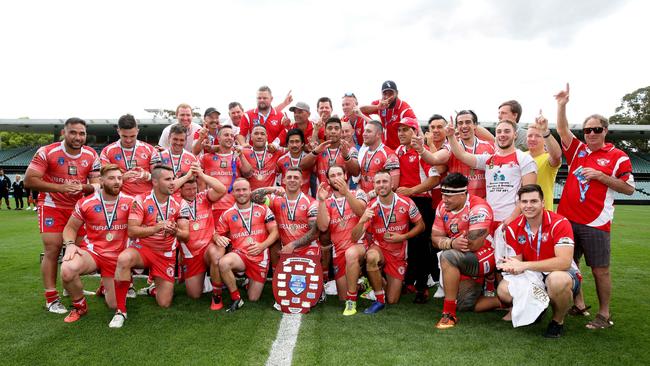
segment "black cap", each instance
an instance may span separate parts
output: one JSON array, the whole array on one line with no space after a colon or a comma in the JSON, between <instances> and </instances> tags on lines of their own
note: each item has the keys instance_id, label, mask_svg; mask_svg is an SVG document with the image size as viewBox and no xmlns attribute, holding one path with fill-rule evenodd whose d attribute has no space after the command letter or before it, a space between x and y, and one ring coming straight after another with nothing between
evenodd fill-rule
<instances>
[{"instance_id":1,"label":"black cap","mask_svg":"<svg viewBox=\"0 0 650 366\"><path fill-rule=\"evenodd\" d=\"M205 112L204 114L204 118L213 113L221 114L217 109L213 107L209 107Z\"/></svg>"},{"instance_id":2,"label":"black cap","mask_svg":"<svg viewBox=\"0 0 650 366\"><path fill-rule=\"evenodd\" d=\"M394 81L388 80L382 84L382 92L388 90L390 90L397 91L397 87Z\"/></svg>"}]
</instances>

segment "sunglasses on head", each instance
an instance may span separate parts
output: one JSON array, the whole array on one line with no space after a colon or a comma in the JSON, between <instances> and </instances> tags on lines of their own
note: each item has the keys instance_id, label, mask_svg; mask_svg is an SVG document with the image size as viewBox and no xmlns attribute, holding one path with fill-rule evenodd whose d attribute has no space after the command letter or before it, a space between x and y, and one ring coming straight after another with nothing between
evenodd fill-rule
<instances>
[{"instance_id":1,"label":"sunglasses on head","mask_svg":"<svg viewBox=\"0 0 650 366\"><path fill-rule=\"evenodd\" d=\"M356 98L355 94L351 92L346 92L345 94L344 92L344 97L351 97Z\"/></svg>"},{"instance_id":2,"label":"sunglasses on head","mask_svg":"<svg viewBox=\"0 0 650 366\"><path fill-rule=\"evenodd\" d=\"M583 128L583 132L585 135L590 134L593 132L596 134L599 134L603 132L605 128L601 127L586 127L588 128Z\"/></svg>"}]
</instances>

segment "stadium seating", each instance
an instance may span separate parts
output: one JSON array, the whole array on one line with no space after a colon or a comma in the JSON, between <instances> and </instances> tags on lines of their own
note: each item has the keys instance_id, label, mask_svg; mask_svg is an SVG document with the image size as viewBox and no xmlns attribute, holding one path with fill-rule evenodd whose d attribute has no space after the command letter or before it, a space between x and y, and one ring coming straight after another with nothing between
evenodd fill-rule
<instances>
[{"instance_id":1,"label":"stadium seating","mask_svg":"<svg viewBox=\"0 0 650 366\"><path fill-rule=\"evenodd\" d=\"M21 148L22 152L19 153L4 161L0 161L0 165L6 167L13 167L20 168L24 167L26 169L30 162L32 158L38 149L38 147L30 147L26 148Z\"/></svg>"}]
</instances>

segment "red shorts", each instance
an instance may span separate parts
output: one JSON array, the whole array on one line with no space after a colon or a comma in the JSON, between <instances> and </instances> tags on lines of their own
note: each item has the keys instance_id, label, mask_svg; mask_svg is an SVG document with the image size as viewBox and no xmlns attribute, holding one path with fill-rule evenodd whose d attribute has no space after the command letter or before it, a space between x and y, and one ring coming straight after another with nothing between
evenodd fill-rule
<instances>
[{"instance_id":1,"label":"red shorts","mask_svg":"<svg viewBox=\"0 0 650 366\"><path fill-rule=\"evenodd\" d=\"M42 205L38 207L39 227L40 233L62 233L70 217L72 216L73 208L68 209L62 208L58 208ZM85 226L81 226L77 233L78 238L86 235Z\"/></svg>"},{"instance_id":2,"label":"red shorts","mask_svg":"<svg viewBox=\"0 0 650 366\"><path fill-rule=\"evenodd\" d=\"M81 249L89 253L94 261L97 267L97 269L100 273L101 277L114 277L115 272L117 263L117 257L109 257L98 254L89 250L85 247L81 247Z\"/></svg>"},{"instance_id":3,"label":"red shorts","mask_svg":"<svg viewBox=\"0 0 650 366\"><path fill-rule=\"evenodd\" d=\"M293 252L297 255L303 255L315 256L319 258L321 257L321 252L320 245L312 245L311 243L301 248L299 248Z\"/></svg>"},{"instance_id":4,"label":"red shorts","mask_svg":"<svg viewBox=\"0 0 650 366\"><path fill-rule=\"evenodd\" d=\"M145 246L137 245L139 246L131 246L138 251L141 257L145 267L149 269L150 277L158 277L164 280L172 283L175 281L174 276L175 257L165 257L162 252L155 252Z\"/></svg>"},{"instance_id":5,"label":"red shorts","mask_svg":"<svg viewBox=\"0 0 650 366\"><path fill-rule=\"evenodd\" d=\"M474 253L478 259L479 267L479 276L483 277L484 276L492 272L496 269L496 263L495 259L494 250L490 244L484 246Z\"/></svg>"},{"instance_id":6,"label":"red shorts","mask_svg":"<svg viewBox=\"0 0 650 366\"><path fill-rule=\"evenodd\" d=\"M376 248L380 250L384 258L383 269L385 274L397 279L403 281L406 271L407 266L407 262L406 258L400 255L395 255L394 252L381 247L374 244L371 248Z\"/></svg>"},{"instance_id":7,"label":"red shorts","mask_svg":"<svg viewBox=\"0 0 650 366\"><path fill-rule=\"evenodd\" d=\"M199 253L191 258L183 258L181 267L182 269L184 279L190 278L197 275L205 273L208 267L205 262L205 254L208 249L210 244L199 251Z\"/></svg>"},{"instance_id":8,"label":"red shorts","mask_svg":"<svg viewBox=\"0 0 650 366\"><path fill-rule=\"evenodd\" d=\"M344 250L339 251L334 248L334 253L332 258L332 262L334 271L334 281L340 278L346 274L346 268L347 264L346 260L345 253L348 249L353 247L356 245L362 245L367 251L367 247L365 241L363 242L354 244L350 246Z\"/></svg>"},{"instance_id":9,"label":"red shorts","mask_svg":"<svg viewBox=\"0 0 650 366\"><path fill-rule=\"evenodd\" d=\"M255 281L261 283L265 283L269 267L269 263L268 258L260 262L253 261L244 254L237 251L233 251L232 253L236 254L240 257L243 262L245 266L245 274L251 281ZM267 255L268 257L268 250Z\"/></svg>"}]
</instances>

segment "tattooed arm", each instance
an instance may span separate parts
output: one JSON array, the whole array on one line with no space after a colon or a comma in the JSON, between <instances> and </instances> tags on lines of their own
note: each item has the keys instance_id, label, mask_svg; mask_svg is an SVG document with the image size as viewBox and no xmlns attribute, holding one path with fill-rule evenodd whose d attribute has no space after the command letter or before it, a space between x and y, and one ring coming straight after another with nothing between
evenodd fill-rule
<instances>
[{"instance_id":1,"label":"tattooed arm","mask_svg":"<svg viewBox=\"0 0 650 366\"><path fill-rule=\"evenodd\" d=\"M272 194L280 195L284 194L284 189L280 187L262 187L264 188L259 188L255 190L251 193L251 201L258 204L264 204L267 195Z\"/></svg>"}]
</instances>

